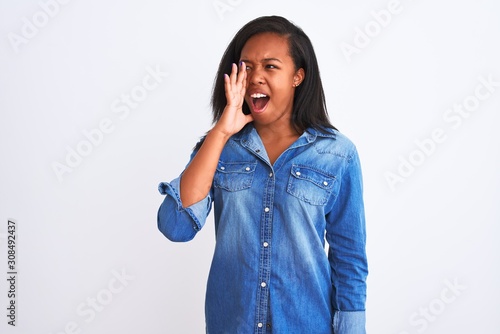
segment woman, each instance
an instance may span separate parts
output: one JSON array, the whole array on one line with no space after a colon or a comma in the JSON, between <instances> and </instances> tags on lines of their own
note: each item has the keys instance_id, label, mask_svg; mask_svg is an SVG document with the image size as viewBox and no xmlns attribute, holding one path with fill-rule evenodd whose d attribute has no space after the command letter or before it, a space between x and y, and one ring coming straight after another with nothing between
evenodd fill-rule
<instances>
[{"instance_id":1,"label":"woman","mask_svg":"<svg viewBox=\"0 0 500 334\"><path fill-rule=\"evenodd\" d=\"M203 226L214 203L216 246L208 280L205 307L207 333L321 333L356 334L365 332L365 307L367 264L365 250L365 225L360 164L355 146L329 123L316 57L311 42L301 29L282 17L273 16L258 18L248 23L236 34L223 55L215 82L212 99L214 126L196 147L186 168L180 176L169 183L160 183L159 190L166 196L158 212L158 228L171 241L190 241ZM325 238L329 245L328 256L325 251Z\"/></svg>"}]
</instances>

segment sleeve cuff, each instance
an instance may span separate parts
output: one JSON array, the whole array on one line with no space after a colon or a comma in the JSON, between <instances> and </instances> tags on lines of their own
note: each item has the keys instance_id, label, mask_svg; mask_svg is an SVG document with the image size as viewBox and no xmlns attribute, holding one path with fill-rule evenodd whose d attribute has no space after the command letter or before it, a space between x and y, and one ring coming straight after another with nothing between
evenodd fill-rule
<instances>
[{"instance_id":1,"label":"sleeve cuff","mask_svg":"<svg viewBox=\"0 0 500 334\"><path fill-rule=\"evenodd\" d=\"M194 227L197 231L201 230L206 220L207 215L211 208L211 200L210 193L203 199L198 202L193 204L186 208L183 207L182 202L180 196L180 177L178 177L170 182L161 182L158 188L159 192L163 195L168 195L176 201L178 211L185 211L192 218L194 223Z\"/></svg>"},{"instance_id":2,"label":"sleeve cuff","mask_svg":"<svg viewBox=\"0 0 500 334\"><path fill-rule=\"evenodd\" d=\"M335 311L334 316L333 323L334 333L339 334L366 334L365 324L366 322L365 311Z\"/></svg>"}]
</instances>

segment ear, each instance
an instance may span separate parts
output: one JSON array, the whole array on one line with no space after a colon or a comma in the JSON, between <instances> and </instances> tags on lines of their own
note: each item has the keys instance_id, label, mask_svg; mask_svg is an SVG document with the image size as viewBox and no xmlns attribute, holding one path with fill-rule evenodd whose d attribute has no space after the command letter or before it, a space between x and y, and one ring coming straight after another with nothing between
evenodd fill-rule
<instances>
[{"instance_id":1,"label":"ear","mask_svg":"<svg viewBox=\"0 0 500 334\"><path fill-rule=\"evenodd\" d=\"M303 81L305 77L305 72L303 68L299 68L294 75L293 83L293 87L296 87L300 85Z\"/></svg>"}]
</instances>

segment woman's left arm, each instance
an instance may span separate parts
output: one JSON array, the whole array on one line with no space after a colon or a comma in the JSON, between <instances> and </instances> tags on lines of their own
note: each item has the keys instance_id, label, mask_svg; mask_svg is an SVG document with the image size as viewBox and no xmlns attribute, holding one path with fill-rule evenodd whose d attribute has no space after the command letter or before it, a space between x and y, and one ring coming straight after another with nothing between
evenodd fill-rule
<instances>
[{"instance_id":1,"label":"woman's left arm","mask_svg":"<svg viewBox=\"0 0 500 334\"><path fill-rule=\"evenodd\" d=\"M368 270L366 252L366 234L362 178L360 161L356 150L353 146L352 154L346 158L344 172L339 178L340 186L332 209L327 215L326 239L329 245L329 251L328 256L332 272L332 284L333 288L332 305L334 310L333 325L335 334L365 334L365 317L366 281Z\"/></svg>"}]
</instances>

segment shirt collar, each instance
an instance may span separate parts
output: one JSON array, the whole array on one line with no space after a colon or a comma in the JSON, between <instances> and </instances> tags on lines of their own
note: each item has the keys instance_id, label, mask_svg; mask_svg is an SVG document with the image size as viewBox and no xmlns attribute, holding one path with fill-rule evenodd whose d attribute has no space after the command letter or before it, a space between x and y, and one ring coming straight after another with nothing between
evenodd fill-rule
<instances>
[{"instance_id":1,"label":"shirt collar","mask_svg":"<svg viewBox=\"0 0 500 334\"><path fill-rule=\"evenodd\" d=\"M239 142L244 147L258 156L264 161L268 161L265 148L257 132L252 123L249 123L238 133L232 136L231 140ZM304 132L288 149L294 149L303 146L309 145L315 142L318 137L335 139L336 135L336 130L332 129L327 129L322 132L312 128L307 128Z\"/></svg>"},{"instance_id":2,"label":"shirt collar","mask_svg":"<svg viewBox=\"0 0 500 334\"><path fill-rule=\"evenodd\" d=\"M335 139L336 137L336 130L328 128L323 130L324 131L319 131L311 127L306 129L303 135L304 136L305 135L308 142L312 142L316 140L317 137L330 138Z\"/></svg>"}]
</instances>

